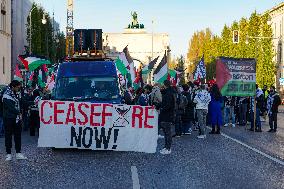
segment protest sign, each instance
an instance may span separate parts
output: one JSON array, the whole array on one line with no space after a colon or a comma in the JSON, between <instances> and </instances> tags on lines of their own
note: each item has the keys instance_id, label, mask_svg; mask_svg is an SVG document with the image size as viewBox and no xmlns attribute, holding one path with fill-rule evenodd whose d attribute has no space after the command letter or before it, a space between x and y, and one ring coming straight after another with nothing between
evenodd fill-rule
<instances>
[{"instance_id":1,"label":"protest sign","mask_svg":"<svg viewBox=\"0 0 284 189\"><path fill-rule=\"evenodd\" d=\"M84 149L101 150L131 151L151 153L155 153L156 151L158 135L158 115L156 110L152 107L147 107L109 104L97 104L85 102L53 101L41 101L39 105L40 113L40 128L38 144L39 147L72 148Z\"/></svg>"},{"instance_id":2,"label":"protest sign","mask_svg":"<svg viewBox=\"0 0 284 189\"><path fill-rule=\"evenodd\" d=\"M220 57L217 59L216 68L216 82L223 96L255 96L255 92L256 88L255 86L256 82L256 63L255 59L248 59L242 58L244 59L230 58L224 57Z\"/></svg>"}]
</instances>

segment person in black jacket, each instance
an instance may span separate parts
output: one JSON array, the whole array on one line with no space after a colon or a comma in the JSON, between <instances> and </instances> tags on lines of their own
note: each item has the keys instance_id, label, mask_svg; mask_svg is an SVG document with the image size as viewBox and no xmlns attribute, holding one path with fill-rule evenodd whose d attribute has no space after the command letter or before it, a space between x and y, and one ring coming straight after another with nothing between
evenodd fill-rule
<instances>
[{"instance_id":1,"label":"person in black jacket","mask_svg":"<svg viewBox=\"0 0 284 189\"><path fill-rule=\"evenodd\" d=\"M190 135L192 131L192 123L194 120L194 113L195 103L193 102L194 98L194 93L192 89L186 84L184 84L183 86L182 84L183 92L182 94L187 98L187 105L185 109L185 111L182 117L183 125L183 134L186 135Z\"/></svg>"},{"instance_id":2,"label":"person in black jacket","mask_svg":"<svg viewBox=\"0 0 284 189\"><path fill-rule=\"evenodd\" d=\"M171 152L172 137L171 130L174 124L175 118L174 113L175 115L175 101L176 99L174 95L174 90L172 89L170 81L166 80L165 79L164 84L165 89L161 91L162 93L162 102L160 112L161 110L160 114L161 128L163 129L165 136L165 145L164 149L161 150L160 153L165 155L166 154L170 154Z\"/></svg>"},{"instance_id":3,"label":"person in black jacket","mask_svg":"<svg viewBox=\"0 0 284 189\"><path fill-rule=\"evenodd\" d=\"M267 107L269 119L270 130L267 132L276 132L277 130L277 118L278 108L281 103L281 100L279 94L275 91L275 87L273 86L271 86L270 89L270 94L268 96L267 103Z\"/></svg>"},{"instance_id":4,"label":"person in black jacket","mask_svg":"<svg viewBox=\"0 0 284 189\"><path fill-rule=\"evenodd\" d=\"M21 123L20 102L17 94L21 89L21 84L18 80L13 80L5 92L3 96L3 114L5 133L5 139L6 153L7 153L6 157L6 161L11 161L12 159L11 151L12 145L12 135L14 135L14 139L16 152L16 159L28 159L22 154L21 153Z\"/></svg>"}]
</instances>

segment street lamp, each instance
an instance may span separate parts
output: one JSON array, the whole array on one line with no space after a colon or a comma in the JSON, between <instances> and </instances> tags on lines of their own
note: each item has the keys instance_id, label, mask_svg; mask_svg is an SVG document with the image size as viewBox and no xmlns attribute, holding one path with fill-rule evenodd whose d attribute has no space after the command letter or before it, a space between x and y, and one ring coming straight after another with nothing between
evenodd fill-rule
<instances>
[{"instance_id":1,"label":"street lamp","mask_svg":"<svg viewBox=\"0 0 284 189\"><path fill-rule=\"evenodd\" d=\"M47 22L46 17L45 19L45 14L43 14L42 23L43 24L45 25Z\"/></svg>"},{"instance_id":2,"label":"street lamp","mask_svg":"<svg viewBox=\"0 0 284 189\"><path fill-rule=\"evenodd\" d=\"M32 37L32 31L31 33L32 27L32 22L31 15L32 17L32 12L36 7L37 6L33 7L30 11L29 15L30 23L30 29L29 27L30 31L29 48L29 54L31 54L31 49L32 41L31 43Z\"/></svg>"},{"instance_id":3,"label":"street lamp","mask_svg":"<svg viewBox=\"0 0 284 189\"><path fill-rule=\"evenodd\" d=\"M30 32L29 30L30 35L29 42L29 53L31 56L32 50L32 21L31 17L32 15L32 11L36 8L38 8L36 6L32 8L29 13L30 27ZM46 24L47 20L45 18L45 14L43 14L42 24Z\"/></svg>"}]
</instances>

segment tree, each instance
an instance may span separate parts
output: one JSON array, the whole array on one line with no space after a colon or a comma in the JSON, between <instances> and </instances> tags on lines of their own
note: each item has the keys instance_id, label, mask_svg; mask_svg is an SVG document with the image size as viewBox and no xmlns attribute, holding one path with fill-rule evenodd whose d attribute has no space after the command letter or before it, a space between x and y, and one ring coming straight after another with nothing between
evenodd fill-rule
<instances>
[{"instance_id":1,"label":"tree","mask_svg":"<svg viewBox=\"0 0 284 189\"><path fill-rule=\"evenodd\" d=\"M255 58L257 63L256 76L256 81L261 88L264 85L270 85L274 84L276 71L279 65L273 62L273 56L274 58L272 38L273 35L271 26L266 23L269 17L269 14L261 15L253 12L249 19L241 18L239 22L235 21L230 26L225 24L220 36L213 34L208 28L204 30L195 32L190 40L187 56L188 61L193 63L190 67L190 73L192 73L203 54L205 62L207 75L207 80L214 78L216 73L216 57L222 56L240 58ZM232 38L233 30L239 30L239 44L234 44ZM264 39L254 38L256 37L269 37ZM248 45L246 42L247 40L247 36L251 36L248 39Z\"/></svg>"},{"instance_id":2,"label":"tree","mask_svg":"<svg viewBox=\"0 0 284 189\"><path fill-rule=\"evenodd\" d=\"M185 67L185 61L183 56L182 55L178 58L177 63L177 65L176 70L181 72L180 77L179 75L180 79L180 84L185 84L185 71L184 73Z\"/></svg>"},{"instance_id":3,"label":"tree","mask_svg":"<svg viewBox=\"0 0 284 189\"><path fill-rule=\"evenodd\" d=\"M28 42L30 38L31 37L31 51L33 55L37 55L44 56L52 62L52 63L57 62L58 59L62 59L64 56L62 52L65 50L65 38L63 34L61 33L60 32L58 36L53 35L54 30L53 27L53 21L47 12L46 14L44 10L44 9L36 4L37 3L33 3L32 7L33 11L31 13L31 21L32 21L31 25L32 27L30 28L30 18L28 15L27 22L27 38ZM42 19L44 14L45 15L46 23L47 24L42 24ZM60 53L57 53L58 49L60 49ZM31 31L32 35L30 36L30 29L32 30ZM56 38L59 40L57 45Z\"/></svg>"}]
</instances>

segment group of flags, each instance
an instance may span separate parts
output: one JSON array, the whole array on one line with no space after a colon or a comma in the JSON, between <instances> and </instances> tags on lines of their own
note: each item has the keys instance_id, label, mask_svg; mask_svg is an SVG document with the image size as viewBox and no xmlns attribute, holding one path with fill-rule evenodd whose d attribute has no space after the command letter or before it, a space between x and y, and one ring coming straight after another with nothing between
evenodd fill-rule
<instances>
[{"instance_id":1,"label":"group of flags","mask_svg":"<svg viewBox=\"0 0 284 189\"><path fill-rule=\"evenodd\" d=\"M48 68L47 65L51 64L51 62L43 57L39 56L19 55L18 58L23 65L26 71L27 71L27 75L26 75L28 79L27 84L30 85L36 80L36 83L37 87L46 88L50 90L54 87L55 83L55 78L54 67ZM16 64L15 69L14 75L14 79L21 81L25 80L24 79L19 68L19 64Z\"/></svg>"},{"instance_id":2,"label":"group of flags","mask_svg":"<svg viewBox=\"0 0 284 189\"><path fill-rule=\"evenodd\" d=\"M115 62L116 62L116 66L119 74L121 74L124 78L124 84L128 86L131 86L137 89L139 87L143 87L144 83L143 79L143 75L147 75L151 73L154 70L153 74L154 78L154 82L162 84L165 80L170 80L173 86L178 85L179 81L180 81L180 77L183 72L183 71L169 69L168 66L168 58L166 54L167 53L165 53L160 62L155 69L155 64L159 61L159 56L154 59L151 61L146 65L142 65L140 68L136 69L134 67L134 63L132 57L131 58L127 45L119 55ZM205 69L198 68L198 74L202 73ZM203 75L199 77L202 79Z\"/></svg>"}]
</instances>

